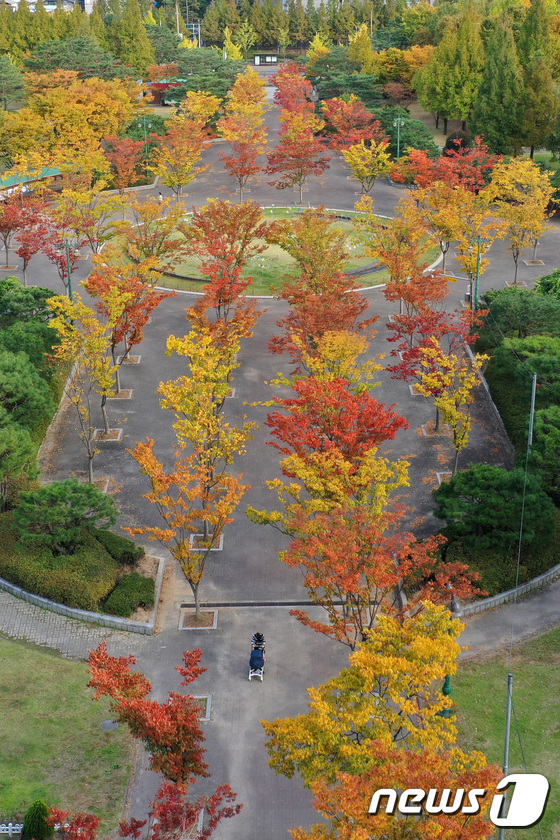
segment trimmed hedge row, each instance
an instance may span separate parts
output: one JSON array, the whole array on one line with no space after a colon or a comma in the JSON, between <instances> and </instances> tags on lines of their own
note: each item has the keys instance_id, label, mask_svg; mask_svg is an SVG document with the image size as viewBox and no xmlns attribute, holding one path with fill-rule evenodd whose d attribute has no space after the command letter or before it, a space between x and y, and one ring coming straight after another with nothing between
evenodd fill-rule
<instances>
[{"instance_id":1,"label":"trimmed hedge row","mask_svg":"<svg viewBox=\"0 0 560 840\"><path fill-rule=\"evenodd\" d=\"M144 554L144 550L125 538L104 530L94 529L84 529L80 543L73 555L55 555L47 548L22 546L18 544L16 531L13 527L13 510L0 514L0 576L29 592L75 608L98 612L104 603L104 611L119 616L127 617L140 605L151 606L154 602L154 583L152 578L146 578L136 573L119 578L120 566L133 564Z\"/></svg>"},{"instance_id":2,"label":"trimmed hedge row","mask_svg":"<svg viewBox=\"0 0 560 840\"><path fill-rule=\"evenodd\" d=\"M127 618L139 607L150 607L154 605L155 591L153 578L144 577L135 571L120 578L112 592L106 600L103 609L110 614Z\"/></svg>"}]
</instances>

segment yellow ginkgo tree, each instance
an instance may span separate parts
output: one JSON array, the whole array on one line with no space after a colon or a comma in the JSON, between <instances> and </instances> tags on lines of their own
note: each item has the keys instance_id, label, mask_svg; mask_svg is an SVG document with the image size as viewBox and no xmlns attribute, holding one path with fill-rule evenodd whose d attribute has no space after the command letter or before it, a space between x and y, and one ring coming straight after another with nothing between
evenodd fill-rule
<instances>
[{"instance_id":1,"label":"yellow ginkgo tree","mask_svg":"<svg viewBox=\"0 0 560 840\"><path fill-rule=\"evenodd\" d=\"M437 429L440 414L443 421L451 430L455 456L452 474L456 473L459 454L468 444L472 424L470 406L474 400L474 389L479 383L479 372L489 357L482 354L476 354L472 361L467 357L448 354L442 349L441 343L434 339L430 345L420 348L422 371L417 389L422 395L433 398L437 413L436 424Z\"/></svg>"},{"instance_id":2,"label":"yellow ginkgo tree","mask_svg":"<svg viewBox=\"0 0 560 840\"><path fill-rule=\"evenodd\" d=\"M116 368L111 355L111 337L114 324L126 306L129 295L116 287L113 295L108 297L109 317L104 319L94 310L90 308L76 295L72 302L65 296L55 296L47 301L55 316L48 323L59 334L60 342L54 349L56 357L66 362L75 362L74 370L66 385L66 394L76 410L78 418L78 435L87 452L89 481L93 483L93 460L98 453L93 401L94 393L101 398L101 409L105 434L110 432L106 405L107 399L114 388Z\"/></svg>"},{"instance_id":3,"label":"yellow ginkgo tree","mask_svg":"<svg viewBox=\"0 0 560 840\"><path fill-rule=\"evenodd\" d=\"M363 140L347 149L342 149L341 153L351 169L353 175L360 183L364 194L369 195L377 179L390 171L392 164L390 155L387 151L388 141L381 141L377 142L373 140L367 143Z\"/></svg>"}]
</instances>

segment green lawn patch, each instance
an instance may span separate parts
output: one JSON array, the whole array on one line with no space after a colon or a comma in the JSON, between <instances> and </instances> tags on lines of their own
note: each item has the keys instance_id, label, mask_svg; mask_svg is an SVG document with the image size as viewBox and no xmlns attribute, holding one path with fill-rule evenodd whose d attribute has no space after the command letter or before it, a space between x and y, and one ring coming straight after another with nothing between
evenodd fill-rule
<instances>
[{"instance_id":1,"label":"green lawn patch","mask_svg":"<svg viewBox=\"0 0 560 840\"><path fill-rule=\"evenodd\" d=\"M50 805L93 813L101 818L100 838L116 827L121 816L125 791L131 766L132 740L125 727L120 726L113 731L104 731L99 724L111 718L107 698L92 702L93 691L86 687L89 679L86 665L68 661L58 656L23 644L0 639L0 741L0 821L22 821L27 809L38 797Z\"/></svg>"},{"instance_id":2,"label":"green lawn patch","mask_svg":"<svg viewBox=\"0 0 560 840\"><path fill-rule=\"evenodd\" d=\"M513 690L514 707L529 772L543 773L550 781L551 791L546 812L541 824L542 836L548 840L558 840L560 836L560 720L558 714L558 698L560 691L560 628L531 642L516 646L511 669L514 675ZM480 664L470 663L460 665L459 673L453 680L452 695L456 705L460 747L467 750L476 749L483 751L491 762L502 765L504 747L506 690L508 667L506 654ZM525 772L516 727L515 717L512 716L509 773ZM519 829L511 833L522 840L540 840L539 826L526 829Z\"/></svg>"}]
</instances>

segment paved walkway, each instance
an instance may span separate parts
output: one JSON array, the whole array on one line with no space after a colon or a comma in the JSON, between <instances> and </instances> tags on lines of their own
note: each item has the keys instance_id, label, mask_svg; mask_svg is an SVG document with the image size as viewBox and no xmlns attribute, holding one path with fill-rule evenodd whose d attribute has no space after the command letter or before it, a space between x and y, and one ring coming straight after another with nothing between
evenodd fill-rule
<instances>
[{"instance_id":1,"label":"paved walkway","mask_svg":"<svg viewBox=\"0 0 560 840\"><path fill-rule=\"evenodd\" d=\"M212 695L212 718L205 726L207 756L212 772L211 784L230 783L246 806L220 833L229 840L285 840L288 827L317 821L308 794L297 781L275 776L267 765L261 720L300 713L306 709L308 687L324 681L344 665L348 651L295 622L287 606L265 607L262 602L297 600L305 597L300 574L276 560L287 540L272 529L251 524L244 515L245 503L271 508L276 498L263 484L263 477L274 477L278 468L277 452L266 444L265 407L251 408L251 417L261 425L252 442L251 455L240 459L239 468L251 485L235 523L228 527L224 552L215 556L202 586L204 602L243 602L251 605L220 608L217 631L180 631L178 619L182 605L192 600L180 573L170 583L158 636L144 637L92 626L50 613L0 592L0 633L60 651L65 657L82 659L104 639L113 655L133 654L153 685L157 700L180 688L176 667L185 648L202 647L206 671L193 688L196 693ZM159 406L156 383L184 374L183 360L163 355L168 334L180 335L186 328L183 308L191 302L183 296L164 302L155 313L141 348L142 364L123 371L123 387L134 388L134 400L110 404L111 425L123 427L122 444L104 444L97 461L98 474L114 476L116 500L122 512L119 525L153 524L154 512L141 494L147 490L127 449L147 435L157 436L157 453L172 453L173 439L169 419ZM447 440L435 443L417 434L417 427L433 416L429 401L411 395L407 385L384 376L374 395L382 402L395 403L412 427L384 451L400 454L413 453L408 504L415 505L414 516L430 529L429 488L450 454ZM271 397L264 384L288 363L265 352L267 343L285 309L276 301L266 301L268 312L258 320L253 338L244 343L235 382L237 398L228 402L228 415L236 424L253 402ZM461 642L472 647L469 656L507 649L513 606L507 606L470 618ZM560 624L560 582L529 596L515 609L517 632L522 639ZM338 157L321 179L311 179L306 198L313 204L352 209L357 186ZM504 462L508 456L491 413L483 405L471 446L461 459L461 467L472 461ZM68 416L63 417L47 474L54 480L85 469L85 458ZM235 190L218 165L191 184L185 205L202 204L212 195L235 200ZM268 660L264 684L246 680L250 637L256 629L266 632ZM480 283L482 292L511 278L513 264L505 243L495 243L490 254L491 265ZM544 236L539 253L547 267L520 267L521 277L529 282L556 265L558 232L558 226ZM141 818L158 781L143 765L138 771L132 797L132 814ZM377 291L367 292L373 311L379 313L379 335L371 352L385 351L386 317L395 310ZM263 177L251 185L250 198L267 205L291 203L294 196L270 188ZM376 210L391 216L403 189L379 182L374 191ZM60 284L52 268L38 259L30 280L60 291ZM468 286L465 281L451 285L450 306L457 306ZM90 263L81 263L75 281L86 275ZM219 151L215 145L205 155L216 163ZM274 137L276 115L266 117ZM197 793L206 792L205 782L199 783Z\"/></svg>"}]
</instances>

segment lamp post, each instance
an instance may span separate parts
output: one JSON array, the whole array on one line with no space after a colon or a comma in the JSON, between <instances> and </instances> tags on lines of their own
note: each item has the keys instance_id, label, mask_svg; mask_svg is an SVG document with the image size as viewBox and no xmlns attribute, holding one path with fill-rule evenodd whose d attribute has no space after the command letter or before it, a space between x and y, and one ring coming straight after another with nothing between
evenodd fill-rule
<instances>
[{"instance_id":1,"label":"lamp post","mask_svg":"<svg viewBox=\"0 0 560 840\"><path fill-rule=\"evenodd\" d=\"M460 613L460 607L454 595L452 595L450 607L451 618L458 618ZM451 678L450 674L446 674L442 689L442 693L444 697L450 697L451 693ZM452 708L446 708L437 713L441 717L449 717L454 714ZM448 632L451 634L451 627ZM449 583L447 587L451 587Z\"/></svg>"},{"instance_id":2,"label":"lamp post","mask_svg":"<svg viewBox=\"0 0 560 840\"><path fill-rule=\"evenodd\" d=\"M147 180L149 176L148 169L148 155L147 132L147 128L151 128L152 124L146 122L147 118L145 114L142 118L142 122L138 122L138 127L141 128L143 127L144 132L145 148L145 157L146 175Z\"/></svg>"},{"instance_id":3,"label":"lamp post","mask_svg":"<svg viewBox=\"0 0 560 840\"><path fill-rule=\"evenodd\" d=\"M492 240L483 237L479 234L477 237L477 257L475 281L474 296L471 294L471 307L472 311L476 311L478 308L479 286L481 256L481 247L482 243L487 243Z\"/></svg>"},{"instance_id":4,"label":"lamp post","mask_svg":"<svg viewBox=\"0 0 560 840\"><path fill-rule=\"evenodd\" d=\"M395 118L393 122L393 126L397 128L397 160L401 159L400 158L400 129L404 122L404 117L400 116Z\"/></svg>"}]
</instances>

